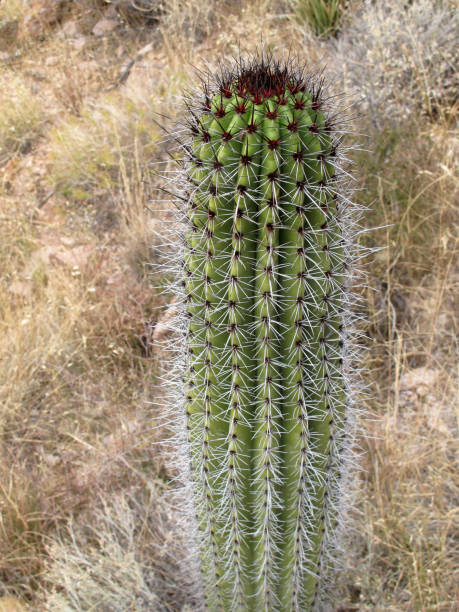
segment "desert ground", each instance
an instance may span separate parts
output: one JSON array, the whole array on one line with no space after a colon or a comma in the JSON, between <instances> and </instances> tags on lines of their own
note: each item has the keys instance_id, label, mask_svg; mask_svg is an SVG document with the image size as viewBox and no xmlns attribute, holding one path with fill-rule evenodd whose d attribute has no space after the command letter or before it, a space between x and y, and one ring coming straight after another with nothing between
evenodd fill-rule
<instances>
[{"instance_id":1,"label":"desert ground","mask_svg":"<svg viewBox=\"0 0 459 612\"><path fill-rule=\"evenodd\" d=\"M195 610L196 605L179 569L186 543L176 531L178 508L167 503L176 478L159 442L167 437L161 411L161 342L174 342L165 322L173 295L162 291L152 265L157 257L158 201L167 208L159 168L174 169L164 134L183 111L181 94L197 84L196 70L215 69L218 61L264 48L279 56L290 51L314 70L324 69L332 88L348 106L349 163L354 179L353 199L362 206L360 244L370 254L362 261L365 277L358 287L361 328L362 415L356 433L361 456L352 537L336 586L336 612L452 612L458 610L457 323L458 304L457 185L458 6L452 1L352 0L341 5L338 27L320 35L300 9L304 1L228 0L105 1L101 0L2 0L0 12L0 611L102 612Z\"/></svg>"}]
</instances>

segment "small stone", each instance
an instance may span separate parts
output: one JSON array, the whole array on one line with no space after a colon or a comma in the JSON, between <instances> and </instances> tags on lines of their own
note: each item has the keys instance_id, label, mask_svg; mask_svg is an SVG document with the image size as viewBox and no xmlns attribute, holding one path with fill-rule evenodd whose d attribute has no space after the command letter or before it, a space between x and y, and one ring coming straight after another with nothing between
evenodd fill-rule
<instances>
[{"instance_id":1,"label":"small stone","mask_svg":"<svg viewBox=\"0 0 459 612\"><path fill-rule=\"evenodd\" d=\"M105 17L108 18L113 19L117 19L118 15L118 13L114 5L112 4L110 5L109 5L105 12Z\"/></svg>"},{"instance_id":2,"label":"small stone","mask_svg":"<svg viewBox=\"0 0 459 612\"><path fill-rule=\"evenodd\" d=\"M28 297L31 293L31 288L30 283L23 281L19 280L15 280L9 285L8 289L12 294L24 297Z\"/></svg>"},{"instance_id":3,"label":"small stone","mask_svg":"<svg viewBox=\"0 0 459 612\"><path fill-rule=\"evenodd\" d=\"M74 39L73 44L74 48L78 51L84 48L88 40L88 38L87 37L82 35L83 36L79 36Z\"/></svg>"},{"instance_id":4,"label":"small stone","mask_svg":"<svg viewBox=\"0 0 459 612\"><path fill-rule=\"evenodd\" d=\"M43 461L48 465L51 467L55 467L60 461L60 457L56 455L49 453L44 453L43 456Z\"/></svg>"},{"instance_id":5,"label":"small stone","mask_svg":"<svg viewBox=\"0 0 459 612\"><path fill-rule=\"evenodd\" d=\"M92 30L92 34L97 37L102 36L114 30L118 26L117 22L113 19L109 19L104 17L98 21L95 25Z\"/></svg>"},{"instance_id":6,"label":"small stone","mask_svg":"<svg viewBox=\"0 0 459 612\"><path fill-rule=\"evenodd\" d=\"M64 33L66 37L76 37L78 34L78 25L76 21L77 20L68 20L62 27L62 32Z\"/></svg>"},{"instance_id":7,"label":"small stone","mask_svg":"<svg viewBox=\"0 0 459 612\"><path fill-rule=\"evenodd\" d=\"M38 269L44 266L46 268L58 264L70 269L73 276L80 275L80 270L86 266L92 253L92 247L88 245L81 245L70 248L65 248L61 245L48 245L39 248L33 252L28 263L25 268L23 277L27 280L32 278ZM16 290L20 290L20 286L16 286Z\"/></svg>"},{"instance_id":8,"label":"small stone","mask_svg":"<svg viewBox=\"0 0 459 612\"><path fill-rule=\"evenodd\" d=\"M414 392L419 397L424 397L434 386L439 376L439 371L435 369L431 369L426 367L418 367L407 372L400 378L400 390L403 392Z\"/></svg>"},{"instance_id":9,"label":"small stone","mask_svg":"<svg viewBox=\"0 0 459 612\"><path fill-rule=\"evenodd\" d=\"M45 61L45 65L48 67L57 65L59 62L59 57L57 56L48 56Z\"/></svg>"}]
</instances>

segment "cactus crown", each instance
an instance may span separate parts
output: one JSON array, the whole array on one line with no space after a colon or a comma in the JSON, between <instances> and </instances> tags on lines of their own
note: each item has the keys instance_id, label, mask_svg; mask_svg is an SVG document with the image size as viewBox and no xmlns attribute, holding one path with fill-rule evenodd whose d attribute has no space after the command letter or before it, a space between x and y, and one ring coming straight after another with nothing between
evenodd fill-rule
<instances>
[{"instance_id":1,"label":"cactus crown","mask_svg":"<svg viewBox=\"0 0 459 612\"><path fill-rule=\"evenodd\" d=\"M275 61L271 58L267 59L264 57L249 64L241 64L234 70L224 70L216 76L215 83L216 87L225 97L230 98L234 92L243 97L251 98L254 103L260 104L267 99L273 96L282 97L287 89L293 94L306 90L307 83L303 73L290 71L287 65ZM206 85L204 89L208 91Z\"/></svg>"},{"instance_id":2,"label":"cactus crown","mask_svg":"<svg viewBox=\"0 0 459 612\"><path fill-rule=\"evenodd\" d=\"M349 453L351 398L346 371L350 322L347 281L352 245L352 206L347 197L340 161L342 131L324 96L324 81L320 76L307 74L294 59L281 62L267 55L239 61L204 79L200 97L189 96L183 124L188 137L182 140L182 168L176 194L183 231L183 249L176 259L181 268L183 346L178 367L185 382L179 402L185 414L186 443L185 459L189 468L206 606L210 610L309 610L323 606L323 579L334 553L341 499L345 497L346 459Z\"/></svg>"}]
</instances>

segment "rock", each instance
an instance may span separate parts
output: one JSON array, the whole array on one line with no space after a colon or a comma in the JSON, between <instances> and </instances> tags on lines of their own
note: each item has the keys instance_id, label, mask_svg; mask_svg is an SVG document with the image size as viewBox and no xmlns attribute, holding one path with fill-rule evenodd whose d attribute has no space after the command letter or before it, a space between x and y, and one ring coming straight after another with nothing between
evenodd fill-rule
<instances>
[{"instance_id":1,"label":"rock","mask_svg":"<svg viewBox=\"0 0 459 612\"><path fill-rule=\"evenodd\" d=\"M59 64L60 58L57 56L53 56L51 55L46 58L45 63L46 66L49 67L55 66Z\"/></svg>"},{"instance_id":2,"label":"rock","mask_svg":"<svg viewBox=\"0 0 459 612\"><path fill-rule=\"evenodd\" d=\"M61 243L67 247L73 247L75 244L75 240L73 237L67 236L61 236L60 241Z\"/></svg>"},{"instance_id":3,"label":"rock","mask_svg":"<svg viewBox=\"0 0 459 612\"><path fill-rule=\"evenodd\" d=\"M66 35L64 36L72 38L78 36L79 32L78 25L76 20L72 19L72 20L65 21L67 22L62 26L62 32Z\"/></svg>"},{"instance_id":4,"label":"rock","mask_svg":"<svg viewBox=\"0 0 459 612\"><path fill-rule=\"evenodd\" d=\"M419 397L424 397L428 392L432 390L439 376L439 372L438 370L425 367L420 367L411 370L402 375L400 382L400 391L403 392L410 391L415 393Z\"/></svg>"},{"instance_id":5,"label":"rock","mask_svg":"<svg viewBox=\"0 0 459 612\"><path fill-rule=\"evenodd\" d=\"M114 5L112 4L110 4L106 10L105 13L105 17L113 19L113 18L117 19L118 15L117 11Z\"/></svg>"},{"instance_id":6,"label":"rock","mask_svg":"<svg viewBox=\"0 0 459 612\"><path fill-rule=\"evenodd\" d=\"M8 289L12 294L17 295L23 297L28 297L31 293L31 287L30 283L23 281L19 280L15 280L9 285Z\"/></svg>"},{"instance_id":7,"label":"rock","mask_svg":"<svg viewBox=\"0 0 459 612\"><path fill-rule=\"evenodd\" d=\"M92 30L92 35L99 37L111 32L116 28L118 24L116 20L104 17L98 21L95 25Z\"/></svg>"},{"instance_id":8,"label":"rock","mask_svg":"<svg viewBox=\"0 0 459 612\"><path fill-rule=\"evenodd\" d=\"M92 253L92 248L87 245L80 245L74 247L70 249L66 249L62 248L55 256L57 262L72 268L82 268L86 266L88 260Z\"/></svg>"},{"instance_id":9,"label":"rock","mask_svg":"<svg viewBox=\"0 0 459 612\"><path fill-rule=\"evenodd\" d=\"M60 457L51 453L44 453L43 456L43 460L47 465L51 467L55 467L61 460Z\"/></svg>"},{"instance_id":10,"label":"rock","mask_svg":"<svg viewBox=\"0 0 459 612\"><path fill-rule=\"evenodd\" d=\"M53 266L51 265L59 264L71 270L73 275L79 274L80 270L84 268L93 251L92 247L88 245L81 245L70 248L66 248L61 245L50 245L39 248L33 252L27 265L24 271L24 275L25 279L29 279L33 278L35 272L43 266L46 268Z\"/></svg>"},{"instance_id":11,"label":"rock","mask_svg":"<svg viewBox=\"0 0 459 612\"><path fill-rule=\"evenodd\" d=\"M83 49L89 39L86 36L82 35L77 37L76 37L73 42L74 48L79 51L79 50Z\"/></svg>"}]
</instances>

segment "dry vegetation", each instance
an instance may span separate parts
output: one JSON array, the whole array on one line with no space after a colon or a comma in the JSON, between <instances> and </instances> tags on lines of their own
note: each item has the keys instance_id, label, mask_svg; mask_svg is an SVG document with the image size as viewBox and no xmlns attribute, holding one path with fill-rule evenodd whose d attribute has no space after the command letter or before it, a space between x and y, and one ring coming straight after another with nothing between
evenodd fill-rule
<instances>
[{"instance_id":1,"label":"dry vegetation","mask_svg":"<svg viewBox=\"0 0 459 612\"><path fill-rule=\"evenodd\" d=\"M368 393L363 400L370 415L361 442L364 453L357 521L337 610L454 612L459 598L454 554L457 549L456 381L457 245L457 140L453 86L454 62L451 33L457 24L446 1L428 22L435 2L416 0L405 10L393 0L394 11L407 10L410 32L379 20L379 8L369 2L351 1L338 42L319 42L290 15L288 2L226 2L225 17L216 2L168 0L153 12L151 2L139 3L145 12L130 11L130 2L61 2L5 0L0 4L0 495L0 609L66 611L184 610L193 605L177 572L180 545L174 532L175 517L163 498L173 478L154 443L159 412L150 403L158 393L154 328L169 298L153 290L148 262L155 258L154 217L147 208L159 193L155 163L167 159L157 112L174 117L178 93L189 81L189 63L198 66L219 56L254 49L262 38L275 52L291 45L312 61L324 60L344 76L338 87L364 81L371 109L352 129L366 134L365 151L355 151L356 199L371 206L364 225L381 228L363 236L366 246L386 246L368 261L368 286L362 289L368 349L364 362Z\"/></svg>"}]
</instances>

